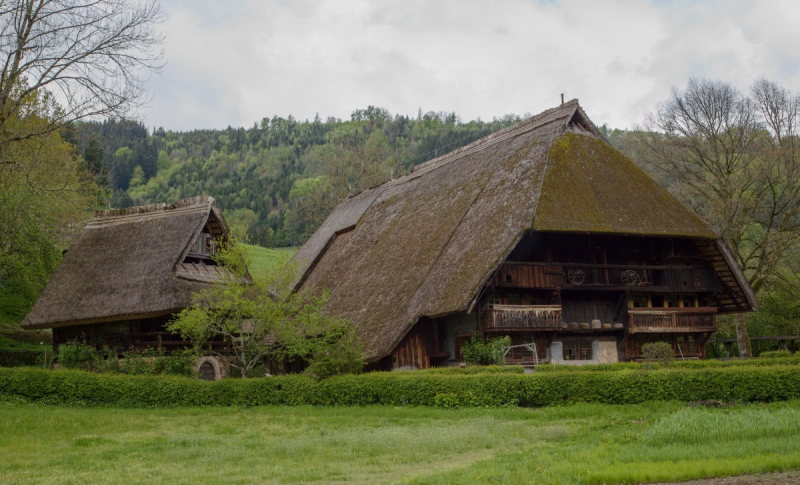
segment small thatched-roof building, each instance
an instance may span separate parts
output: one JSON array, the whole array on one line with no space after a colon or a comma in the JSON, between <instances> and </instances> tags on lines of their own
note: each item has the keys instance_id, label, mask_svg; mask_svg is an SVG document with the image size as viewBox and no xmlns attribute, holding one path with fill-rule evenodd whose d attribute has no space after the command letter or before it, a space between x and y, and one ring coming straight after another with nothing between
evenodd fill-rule
<instances>
[{"instance_id":1,"label":"small thatched-roof building","mask_svg":"<svg viewBox=\"0 0 800 485\"><path fill-rule=\"evenodd\" d=\"M171 204L160 204L99 212L84 227L66 253L61 264L22 323L22 327L30 329L53 328L55 345L74 338L82 338L91 343L104 343L113 347L169 347L183 344L162 328L172 315L190 305L193 293L221 279L219 269L211 258L217 241L228 241L228 228L212 197L194 197Z\"/></svg>"},{"instance_id":2,"label":"small thatched-roof building","mask_svg":"<svg viewBox=\"0 0 800 485\"><path fill-rule=\"evenodd\" d=\"M601 361L637 357L640 345L653 339L670 341L679 355L703 356L706 338L716 329L715 313L748 311L757 307L755 296L717 233L608 143L574 100L421 165L407 175L341 201L330 216L295 256L303 271L297 286L331 290L328 311L353 322L369 354L369 361L382 368L425 367L460 362L459 347L472 332L510 335L515 345L508 358L521 362L541 360Z\"/></svg>"}]
</instances>

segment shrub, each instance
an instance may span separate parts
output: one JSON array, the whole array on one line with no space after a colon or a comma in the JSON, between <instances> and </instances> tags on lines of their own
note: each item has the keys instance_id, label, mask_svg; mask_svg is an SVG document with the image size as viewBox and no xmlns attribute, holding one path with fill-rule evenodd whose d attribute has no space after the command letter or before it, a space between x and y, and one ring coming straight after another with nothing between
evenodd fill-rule
<instances>
[{"instance_id":1,"label":"shrub","mask_svg":"<svg viewBox=\"0 0 800 485\"><path fill-rule=\"evenodd\" d=\"M782 350L777 350L775 351L766 351L760 353L759 357L769 359L783 358L788 357L792 357L792 353L788 351Z\"/></svg>"},{"instance_id":2,"label":"shrub","mask_svg":"<svg viewBox=\"0 0 800 485\"><path fill-rule=\"evenodd\" d=\"M654 363L658 363L664 366L669 366L675 361L673 348L669 343L663 342L653 342L651 343L647 343L642 346L641 354L646 363L650 364Z\"/></svg>"},{"instance_id":3,"label":"shrub","mask_svg":"<svg viewBox=\"0 0 800 485\"><path fill-rule=\"evenodd\" d=\"M132 375L143 375L166 374L179 375L188 377L193 375L194 369L195 353L191 348L167 356L162 349L157 351L151 348L138 352L133 350L123 353L123 359L118 359L116 350L105 346L99 351L94 347L78 340L72 340L59 346L58 361L65 369L76 369L106 373L116 373Z\"/></svg>"},{"instance_id":4,"label":"shrub","mask_svg":"<svg viewBox=\"0 0 800 485\"><path fill-rule=\"evenodd\" d=\"M0 366L7 367L33 366L35 365L42 366L44 357L43 352L31 350L0 350Z\"/></svg>"},{"instance_id":5,"label":"shrub","mask_svg":"<svg viewBox=\"0 0 800 485\"><path fill-rule=\"evenodd\" d=\"M707 369L757 367L781 365L790 365L797 366L800 362L800 355L795 354L790 357L785 357L770 359L759 359L707 360L685 360L672 362L669 367L684 369ZM579 366L559 365L550 364L546 365L541 365L536 368L536 373L549 372L609 372L629 370L658 369L662 366L657 363L618 362L607 364L588 364Z\"/></svg>"},{"instance_id":6,"label":"shrub","mask_svg":"<svg viewBox=\"0 0 800 485\"><path fill-rule=\"evenodd\" d=\"M77 340L72 340L60 345L58 349L58 363L65 368L70 369L95 370L97 363L103 360L94 347L89 345L83 341Z\"/></svg>"},{"instance_id":7,"label":"shrub","mask_svg":"<svg viewBox=\"0 0 800 485\"><path fill-rule=\"evenodd\" d=\"M95 405L133 407L296 405L365 405L465 407L544 406L583 402L622 404L672 400L685 401L768 402L800 398L800 369L796 366L761 366L718 369L597 372L555 372L536 374L489 374L453 375L389 372L334 376L323 380L297 375L227 380L211 382L172 376L103 374L72 370L49 371L31 368L0 368L0 395L49 404Z\"/></svg>"},{"instance_id":8,"label":"shrub","mask_svg":"<svg viewBox=\"0 0 800 485\"><path fill-rule=\"evenodd\" d=\"M497 337L485 339L476 332L472 336L470 340L461 347L461 354L467 364L472 365L504 365L504 350L511 345L511 339L507 336Z\"/></svg>"},{"instance_id":9,"label":"shrub","mask_svg":"<svg viewBox=\"0 0 800 485\"><path fill-rule=\"evenodd\" d=\"M195 368L196 354L193 349L183 349L185 350L173 352L171 355L161 355L154 360L154 369L156 374L165 374L189 377L193 376L195 372Z\"/></svg>"}]
</instances>

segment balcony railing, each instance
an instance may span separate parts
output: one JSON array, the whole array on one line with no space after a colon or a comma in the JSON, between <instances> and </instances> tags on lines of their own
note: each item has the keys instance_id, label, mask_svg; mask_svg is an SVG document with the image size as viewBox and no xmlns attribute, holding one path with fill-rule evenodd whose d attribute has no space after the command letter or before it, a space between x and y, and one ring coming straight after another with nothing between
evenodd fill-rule
<instances>
[{"instance_id":1,"label":"balcony railing","mask_svg":"<svg viewBox=\"0 0 800 485\"><path fill-rule=\"evenodd\" d=\"M561 330L562 315L561 306L553 305L496 305L489 307L483 314L481 321L481 327L484 332L507 331L557 330Z\"/></svg>"},{"instance_id":2,"label":"balcony railing","mask_svg":"<svg viewBox=\"0 0 800 485\"><path fill-rule=\"evenodd\" d=\"M684 308L628 308L628 329L630 333L641 332L656 332L660 333L673 332L704 332L717 330L715 318L716 308L694 307Z\"/></svg>"},{"instance_id":3,"label":"balcony railing","mask_svg":"<svg viewBox=\"0 0 800 485\"><path fill-rule=\"evenodd\" d=\"M603 264L558 263L505 262L493 279L493 285L500 287L546 288L572 288L589 287L614 289L631 288L648 291L710 291L720 287L712 267L704 266L676 266L658 265L654 266Z\"/></svg>"}]
</instances>

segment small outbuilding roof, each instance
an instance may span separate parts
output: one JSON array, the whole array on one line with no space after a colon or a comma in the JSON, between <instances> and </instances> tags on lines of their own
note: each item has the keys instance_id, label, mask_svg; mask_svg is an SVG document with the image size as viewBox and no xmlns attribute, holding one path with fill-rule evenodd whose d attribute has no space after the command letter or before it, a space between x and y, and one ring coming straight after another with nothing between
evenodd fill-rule
<instances>
[{"instance_id":1,"label":"small outbuilding roof","mask_svg":"<svg viewBox=\"0 0 800 485\"><path fill-rule=\"evenodd\" d=\"M436 317L470 309L482 286L528 230L682 237L722 244L715 231L609 144L574 100L416 167L411 173L343 200L295 256L302 270L298 285L332 290L326 311L353 322L368 352L368 360L374 361L388 354L422 316ZM728 311L745 310L758 305L735 263L726 260L736 292Z\"/></svg>"},{"instance_id":2,"label":"small outbuilding roof","mask_svg":"<svg viewBox=\"0 0 800 485\"><path fill-rule=\"evenodd\" d=\"M190 304L193 292L208 287L218 276L215 268L201 268L184 260L204 227L208 225L215 237L227 239L228 231L221 213L211 197L194 197L170 204L160 204L99 212L85 226L64 256L63 261L22 323L23 328L43 328L141 318L165 314L185 308Z\"/></svg>"}]
</instances>

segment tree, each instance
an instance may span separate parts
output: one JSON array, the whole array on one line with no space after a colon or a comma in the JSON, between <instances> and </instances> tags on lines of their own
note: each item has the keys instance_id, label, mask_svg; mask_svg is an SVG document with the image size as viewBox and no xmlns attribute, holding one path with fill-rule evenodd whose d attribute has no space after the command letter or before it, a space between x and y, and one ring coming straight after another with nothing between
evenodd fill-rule
<instances>
[{"instance_id":1,"label":"tree","mask_svg":"<svg viewBox=\"0 0 800 485\"><path fill-rule=\"evenodd\" d=\"M11 142L50 133L76 120L105 116L121 117L146 102L147 73L160 71L162 55L159 46L164 39L154 31L154 26L166 18L157 0L128 1L120 0L0 0L0 60L2 67L0 84L0 150ZM22 127L8 121L26 116L24 100L33 94L46 92L54 93L62 105L49 105L45 123ZM6 155L0 161L10 163Z\"/></svg>"},{"instance_id":2,"label":"tree","mask_svg":"<svg viewBox=\"0 0 800 485\"><path fill-rule=\"evenodd\" d=\"M22 317L33 302L60 260L61 252L103 195L92 175L85 171L82 162L71 145L64 141L57 131L24 140L19 140L6 147L6 154L14 161L14 165L0 165L0 268L0 295L13 301L8 305L18 317ZM14 118L6 123L23 126L14 129L36 131L39 124L47 124L48 120L39 116L39 107L47 102L47 96L35 92L24 100L27 115L24 119Z\"/></svg>"},{"instance_id":3,"label":"tree","mask_svg":"<svg viewBox=\"0 0 800 485\"><path fill-rule=\"evenodd\" d=\"M287 242L293 245L302 245L325 220L332 211L337 202L336 192L326 176L319 176L315 178L300 179L295 182L289 196L290 210L287 210L284 226Z\"/></svg>"},{"instance_id":4,"label":"tree","mask_svg":"<svg viewBox=\"0 0 800 485\"><path fill-rule=\"evenodd\" d=\"M277 265L262 278L251 278L246 269L249 262L249 255L243 245L222 246L215 258L229 272L224 282L197 293L192 306L184 310L168 325L168 329L193 342L199 350L211 338L220 337L230 344L231 356L221 353L216 354L226 359L232 367L240 369L242 377L248 377L256 367L269 360L280 361L299 358L309 362L308 372L320 378L339 373L359 372L363 365L363 353L360 345L356 343L354 330L347 321L328 316L323 311L327 298L325 294L315 297L302 291L292 291L295 274L294 266L286 261Z\"/></svg>"},{"instance_id":5,"label":"tree","mask_svg":"<svg viewBox=\"0 0 800 485\"><path fill-rule=\"evenodd\" d=\"M669 188L717 229L745 273L752 288L757 292L772 282L779 274L788 257L800 243L800 143L797 129L800 122L800 98L774 82L761 79L754 84L749 95L743 94L727 83L691 78L685 90L673 88L670 98L648 117L644 130L636 133L640 154L650 169L660 173ZM745 315L738 315L736 325L740 356L752 356Z\"/></svg>"},{"instance_id":6,"label":"tree","mask_svg":"<svg viewBox=\"0 0 800 485\"><path fill-rule=\"evenodd\" d=\"M354 194L375 186L400 175L400 168L392 156L392 150L384 130L377 129L368 134L362 128L356 127L352 129L348 127L344 132L333 136L333 150L327 165L327 175L332 186L337 189L340 197Z\"/></svg>"},{"instance_id":7,"label":"tree","mask_svg":"<svg viewBox=\"0 0 800 485\"><path fill-rule=\"evenodd\" d=\"M25 311L60 260L60 252L102 195L89 173L94 170L98 180L97 150L90 150L85 165L61 136L60 130L78 120L102 116L122 116L144 103L146 74L160 69L161 52L156 49L163 39L152 28L165 17L156 0L131 1L115 0L0 0L0 183L0 292L22 300L14 304L15 311Z\"/></svg>"}]
</instances>

